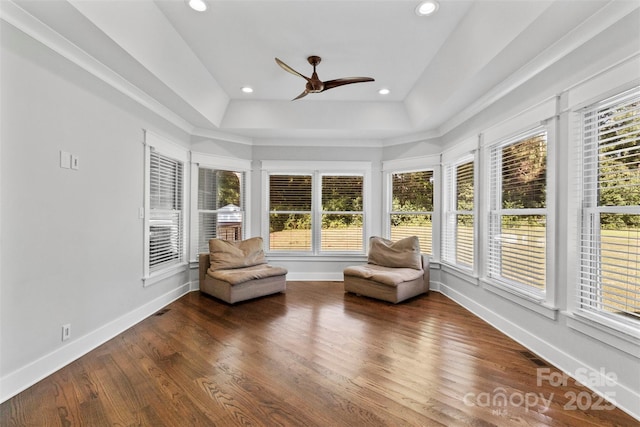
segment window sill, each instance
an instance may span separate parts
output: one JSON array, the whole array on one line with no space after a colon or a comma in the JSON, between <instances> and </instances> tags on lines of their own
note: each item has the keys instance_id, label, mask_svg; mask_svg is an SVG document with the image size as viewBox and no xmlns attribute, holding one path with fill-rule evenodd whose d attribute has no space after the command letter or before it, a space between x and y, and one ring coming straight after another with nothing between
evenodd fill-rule
<instances>
[{"instance_id":1,"label":"window sill","mask_svg":"<svg viewBox=\"0 0 640 427\"><path fill-rule=\"evenodd\" d=\"M581 311L565 313L567 317L567 325L571 328L640 359L640 331L628 325L600 315L593 313Z\"/></svg>"},{"instance_id":2,"label":"window sill","mask_svg":"<svg viewBox=\"0 0 640 427\"><path fill-rule=\"evenodd\" d=\"M184 262L186 263L181 263L156 272L154 272L147 276L142 278L143 287L149 287L162 280L172 276L178 273L186 271L188 267L188 263Z\"/></svg>"},{"instance_id":3,"label":"window sill","mask_svg":"<svg viewBox=\"0 0 640 427\"><path fill-rule=\"evenodd\" d=\"M501 284L497 282L490 282L486 280L481 280L484 289L515 303L529 310L548 318L552 320L557 320L558 308L548 305L545 301L543 297Z\"/></svg>"},{"instance_id":4,"label":"window sill","mask_svg":"<svg viewBox=\"0 0 640 427\"><path fill-rule=\"evenodd\" d=\"M442 265L441 261L437 261L433 259L431 255L427 254L425 255L428 257L429 261L430 270L440 270L442 269Z\"/></svg>"}]
</instances>

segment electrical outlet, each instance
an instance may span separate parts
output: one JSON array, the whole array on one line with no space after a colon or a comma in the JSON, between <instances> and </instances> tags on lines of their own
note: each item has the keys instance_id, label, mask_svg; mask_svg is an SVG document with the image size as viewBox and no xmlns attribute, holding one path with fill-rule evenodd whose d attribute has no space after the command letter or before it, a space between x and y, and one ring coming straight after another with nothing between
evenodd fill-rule
<instances>
[{"instance_id":1,"label":"electrical outlet","mask_svg":"<svg viewBox=\"0 0 640 427\"><path fill-rule=\"evenodd\" d=\"M71 325L69 324L64 324L66 325L62 325L62 341L65 341L69 339L71 334Z\"/></svg>"}]
</instances>

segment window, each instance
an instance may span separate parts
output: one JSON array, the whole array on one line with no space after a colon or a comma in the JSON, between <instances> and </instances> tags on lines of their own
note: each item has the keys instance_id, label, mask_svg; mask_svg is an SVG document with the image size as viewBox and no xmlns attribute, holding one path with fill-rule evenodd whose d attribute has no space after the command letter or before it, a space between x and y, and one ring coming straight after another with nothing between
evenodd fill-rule
<instances>
[{"instance_id":1,"label":"window","mask_svg":"<svg viewBox=\"0 0 640 427\"><path fill-rule=\"evenodd\" d=\"M449 165L445 168L445 178L447 195L445 206L444 232L443 249L443 260L467 269L473 269L474 262L474 159L465 158L457 163Z\"/></svg>"},{"instance_id":2,"label":"window","mask_svg":"<svg viewBox=\"0 0 640 427\"><path fill-rule=\"evenodd\" d=\"M291 172L291 162L262 162L265 167L264 178L267 185L268 225L268 249L274 252L292 252L313 254L364 253L365 217L366 187L370 164L362 162L348 162L346 166L333 161L331 165L321 162L304 162L295 164L296 168L306 167L314 172Z\"/></svg>"},{"instance_id":3,"label":"window","mask_svg":"<svg viewBox=\"0 0 640 427\"><path fill-rule=\"evenodd\" d=\"M312 251L312 231L311 227L312 215L312 175L269 175L269 250L298 251Z\"/></svg>"},{"instance_id":4,"label":"window","mask_svg":"<svg viewBox=\"0 0 640 427\"><path fill-rule=\"evenodd\" d=\"M583 167L581 180L582 200L578 302L579 309L638 324L640 317L640 86L588 107L582 113L582 137Z\"/></svg>"},{"instance_id":5,"label":"window","mask_svg":"<svg viewBox=\"0 0 640 427\"><path fill-rule=\"evenodd\" d=\"M434 196L433 183L434 179L433 170L422 170L422 171L391 173L391 206L389 219L390 223L390 240L398 240L410 236L416 235L419 239L422 253L433 255L432 245L433 194Z\"/></svg>"},{"instance_id":6,"label":"window","mask_svg":"<svg viewBox=\"0 0 640 427\"><path fill-rule=\"evenodd\" d=\"M198 194L197 199L198 221L198 253L209 252L208 241L212 238L219 238L224 240L237 241L243 239L245 231L243 226L245 218L244 190L245 184L245 172L240 172L202 167L198 168Z\"/></svg>"},{"instance_id":7,"label":"window","mask_svg":"<svg viewBox=\"0 0 640 427\"><path fill-rule=\"evenodd\" d=\"M150 193L149 248L149 267L151 272L182 261L183 247L183 237L182 233L183 225L183 164L175 160L152 151L150 155Z\"/></svg>"},{"instance_id":8,"label":"window","mask_svg":"<svg viewBox=\"0 0 640 427\"><path fill-rule=\"evenodd\" d=\"M185 229L185 165L187 158L187 150L150 133L145 132L145 143L146 172L147 180L145 190L145 250L144 278L159 277L164 273L172 273L176 268L185 266Z\"/></svg>"},{"instance_id":9,"label":"window","mask_svg":"<svg viewBox=\"0 0 640 427\"><path fill-rule=\"evenodd\" d=\"M363 220L364 216L363 205L363 175L322 175L321 195L321 251L363 251Z\"/></svg>"},{"instance_id":10,"label":"window","mask_svg":"<svg viewBox=\"0 0 640 427\"><path fill-rule=\"evenodd\" d=\"M545 128L538 128L517 137L504 140L491 146L489 150L490 172L490 193L488 276L501 283L541 295L546 290L547 204L547 133Z\"/></svg>"}]
</instances>

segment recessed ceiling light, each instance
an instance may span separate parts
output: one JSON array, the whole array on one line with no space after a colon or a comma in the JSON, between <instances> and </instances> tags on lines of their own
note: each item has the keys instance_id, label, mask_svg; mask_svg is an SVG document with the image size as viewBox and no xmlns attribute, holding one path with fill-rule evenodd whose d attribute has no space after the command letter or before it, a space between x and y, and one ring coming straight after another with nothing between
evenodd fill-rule
<instances>
[{"instance_id":1,"label":"recessed ceiling light","mask_svg":"<svg viewBox=\"0 0 640 427\"><path fill-rule=\"evenodd\" d=\"M390 90L386 88L382 88L377 92L381 95L388 95L390 92Z\"/></svg>"},{"instance_id":2,"label":"recessed ceiling light","mask_svg":"<svg viewBox=\"0 0 640 427\"><path fill-rule=\"evenodd\" d=\"M192 9L196 11L201 12L205 11L207 9L207 5L204 0L188 0L188 4Z\"/></svg>"},{"instance_id":3,"label":"recessed ceiling light","mask_svg":"<svg viewBox=\"0 0 640 427\"><path fill-rule=\"evenodd\" d=\"M434 0L427 0L422 2L416 7L415 11L418 16L425 16L430 15L434 13L438 10L439 6L438 1Z\"/></svg>"},{"instance_id":4,"label":"recessed ceiling light","mask_svg":"<svg viewBox=\"0 0 640 427\"><path fill-rule=\"evenodd\" d=\"M242 92L245 93L253 93L253 89L252 88L248 86L245 86L241 88Z\"/></svg>"}]
</instances>

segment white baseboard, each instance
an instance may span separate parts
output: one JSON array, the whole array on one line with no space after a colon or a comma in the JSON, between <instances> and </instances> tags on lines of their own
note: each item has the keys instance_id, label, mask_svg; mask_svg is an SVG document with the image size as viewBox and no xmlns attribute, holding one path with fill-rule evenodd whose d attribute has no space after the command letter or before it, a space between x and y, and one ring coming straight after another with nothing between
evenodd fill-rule
<instances>
[{"instance_id":1,"label":"white baseboard","mask_svg":"<svg viewBox=\"0 0 640 427\"><path fill-rule=\"evenodd\" d=\"M564 351L550 344L543 339L516 325L482 305L440 282L431 282L431 289L439 292L451 299L477 316L484 320L503 333L549 362L569 376L575 379L576 373L581 373L580 377L592 379L592 384L584 384L592 391L610 401L616 406L640 421L640 393L615 381L614 385L606 386L611 383L611 379L605 377L601 371L588 366Z\"/></svg>"},{"instance_id":2,"label":"white baseboard","mask_svg":"<svg viewBox=\"0 0 640 427\"><path fill-rule=\"evenodd\" d=\"M304 272L289 272L286 277L286 280L291 281L343 281L344 277L342 271L338 272L312 272L308 273Z\"/></svg>"},{"instance_id":3,"label":"white baseboard","mask_svg":"<svg viewBox=\"0 0 640 427\"><path fill-rule=\"evenodd\" d=\"M5 401L50 375L131 327L192 290L193 284L187 283L110 322L88 334L71 341L66 345L0 378L0 403Z\"/></svg>"}]
</instances>

